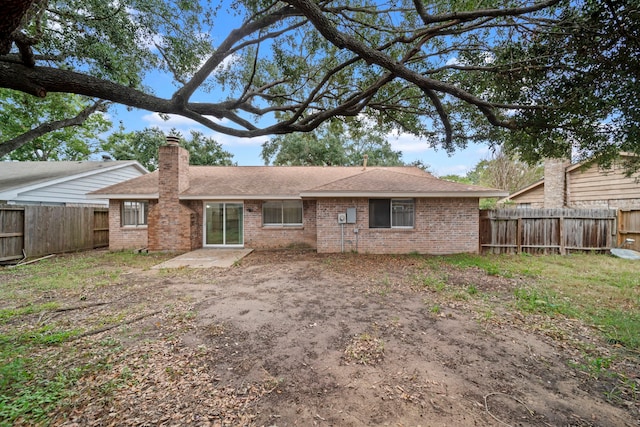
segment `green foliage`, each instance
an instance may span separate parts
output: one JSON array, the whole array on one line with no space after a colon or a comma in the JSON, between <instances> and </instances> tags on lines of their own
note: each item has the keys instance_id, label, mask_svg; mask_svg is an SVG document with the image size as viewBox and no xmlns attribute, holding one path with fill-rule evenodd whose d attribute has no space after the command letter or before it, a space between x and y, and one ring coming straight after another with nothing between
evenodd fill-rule
<instances>
[{"instance_id":1,"label":"green foliage","mask_svg":"<svg viewBox=\"0 0 640 427\"><path fill-rule=\"evenodd\" d=\"M543 291L533 288L516 288L514 292L517 307L521 310L532 313L537 312L548 314L558 313L569 314L568 310L562 304L558 302L557 296L553 292Z\"/></svg>"},{"instance_id":2,"label":"green foliage","mask_svg":"<svg viewBox=\"0 0 640 427\"><path fill-rule=\"evenodd\" d=\"M102 145L102 149L109 153L117 160L136 160L151 171L157 169L158 157L158 148L166 143L166 135L158 128L147 128L141 131L127 132L121 127L120 131L109 136L108 140ZM233 154L223 149L221 145L212 138L206 137L200 132L191 130L190 138L186 138L176 131L172 129L171 134L179 137L181 146L188 150L190 154L190 165L232 165Z\"/></svg>"},{"instance_id":3,"label":"green foliage","mask_svg":"<svg viewBox=\"0 0 640 427\"><path fill-rule=\"evenodd\" d=\"M36 98L21 92L0 88L0 143L13 139L36 127L41 123L62 120L74 117L93 102L89 99L77 95L57 93L53 93L44 98ZM44 134L12 152L4 158L13 160L28 161L67 160L73 161L87 160L91 154L95 153L101 141L100 136L111 127L111 123L104 114L97 112L91 115L81 126L68 127Z\"/></svg>"},{"instance_id":4,"label":"green foliage","mask_svg":"<svg viewBox=\"0 0 640 427\"><path fill-rule=\"evenodd\" d=\"M401 152L392 150L390 143L375 128L363 126L359 123L351 122L347 124L333 122L325 125L313 132L289 134L275 137L263 144L261 156L266 164L297 166L351 166L363 164L364 154L368 156L367 165L393 166L402 165Z\"/></svg>"},{"instance_id":5,"label":"green foliage","mask_svg":"<svg viewBox=\"0 0 640 427\"><path fill-rule=\"evenodd\" d=\"M276 157L284 134L315 131L322 123L339 120L354 129L374 127L382 136L396 130L425 139L425 147L441 147L451 152L473 141L505 146L527 164L536 164L541 158L575 154L582 159L594 154L606 164L620 151L640 153L639 101L640 19L635 0L534 3L486 1L399 2L389 6L358 0L349 3L301 1L275 3L252 1L226 3L214 1L146 0L107 2L96 0L35 1L17 30L30 38L34 57L14 51L0 58L0 86L42 95L57 92L75 93L166 114L178 114L209 126L218 132L245 137L277 135L264 153L264 161L282 164L356 164L364 151L384 165L394 161L394 152L374 141L374 147L358 147L334 158L339 141L326 140L321 134L293 150L301 155ZM177 88L172 94L162 99L142 83L151 74L165 78ZM28 59L35 60L37 67L24 67ZM3 45L12 42L3 34Z\"/></svg>"},{"instance_id":6,"label":"green foliage","mask_svg":"<svg viewBox=\"0 0 640 427\"><path fill-rule=\"evenodd\" d=\"M615 2L598 2L588 0L574 3L560 12L561 19L549 31L538 34L534 37L515 40L496 52L498 62L527 61L527 66L506 74L497 83L511 100L523 102L531 101L554 108L523 110L517 113L514 119L526 129L506 135L508 147L519 154L523 160L532 163L546 157L565 157L571 154L582 160L595 157L605 166L611 164L620 151L640 154L640 107L638 70L640 66L640 17L635 0L623 0ZM640 167L640 160L636 159L631 171ZM532 55L540 59L531 62ZM527 82L525 91L523 87L523 81Z\"/></svg>"}]
</instances>

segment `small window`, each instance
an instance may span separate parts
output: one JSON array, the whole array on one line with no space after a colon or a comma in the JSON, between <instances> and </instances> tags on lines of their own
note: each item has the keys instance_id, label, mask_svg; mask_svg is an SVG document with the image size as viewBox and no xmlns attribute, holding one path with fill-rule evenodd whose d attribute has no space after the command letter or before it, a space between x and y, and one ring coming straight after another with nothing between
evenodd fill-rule
<instances>
[{"instance_id":1,"label":"small window","mask_svg":"<svg viewBox=\"0 0 640 427\"><path fill-rule=\"evenodd\" d=\"M122 226L147 226L148 208L148 201L124 201L122 207Z\"/></svg>"},{"instance_id":2,"label":"small window","mask_svg":"<svg viewBox=\"0 0 640 427\"><path fill-rule=\"evenodd\" d=\"M414 225L414 199L369 199L369 228L412 228Z\"/></svg>"},{"instance_id":3,"label":"small window","mask_svg":"<svg viewBox=\"0 0 640 427\"><path fill-rule=\"evenodd\" d=\"M303 205L301 200L290 200L288 201L272 201L264 202L262 207L263 219L263 225L272 226L301 226L303 222Z\"/></svg>"}]
</instances>

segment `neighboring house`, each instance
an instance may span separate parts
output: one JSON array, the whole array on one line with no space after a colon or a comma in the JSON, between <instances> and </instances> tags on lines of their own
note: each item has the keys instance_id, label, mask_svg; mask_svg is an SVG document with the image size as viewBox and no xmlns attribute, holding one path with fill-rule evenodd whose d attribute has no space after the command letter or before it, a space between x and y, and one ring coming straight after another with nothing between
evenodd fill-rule
<instances>
[{"instance_id":1,"label":"neighboring house","mask_svg":"<svg viewBox=\"0 0 640 427\"><path fill-rule=\"evenodd\" d=\"M585 167L585 163L571 164L566 160L560 159L547 159L544 166L545 170L543 179L510 195L506 198L500 200L499 204L512 202L519 208L593 208L628 209L640 209L640 182L633 177L625 177L623 167L620 162L616 162L611 169L603 169L595 164ZM627 155L623 154L622 159Z\"/></svg>"},{"instance_id":2,"label":"neighboring house","mask_svg":"<svg viewBox=\"0 0 640 427\"><path fill-rule=\"evenodd\" d=\"M67 161L45 162L9 162L0 162L0 204L23 205L95 206L107 206L109 201L105 198L91 199L87 198L86 194L104 187L128 180L149 173L145 168L135 161Z\"/></svg>"},{"instance_id":3,"label":"neighboring house","mask_svg":"<svg viewBox=\"0 0 640 427\"><path fill-rule=\"evenodd\" d=\"M479 197L505 197L503 191L439 180L428 173L414 167L289 167L188 166L189 153L168 137L168 144L159 149L159 169L150 174L94 192L91 197L109 198L110 202L109 221L111 249L147 248L153 251L187 251L202 247L282 248L299 245L315 248L322 253L353 251L368 253L406 253L413 252L439 254L474 252L479 251Z\"/></svg>"}]
</instances>

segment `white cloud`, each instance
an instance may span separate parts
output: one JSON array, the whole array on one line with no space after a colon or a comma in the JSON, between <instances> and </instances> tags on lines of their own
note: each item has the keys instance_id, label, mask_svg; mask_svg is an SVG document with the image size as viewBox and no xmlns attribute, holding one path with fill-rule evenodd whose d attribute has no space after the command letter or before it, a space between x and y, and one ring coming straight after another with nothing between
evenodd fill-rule
<instances>
[{"instance_id":1,"label":"white cloud","mask_svg":"<svg viewBox=\"0 0 640 427\"><path fill-rule=\"evenodd\" d=\"M265 136L249 138L243 138L232 136L217 133L211 136L217 141L226 147L253 146L260 146L270 138L269 136Z\"/></svg>"},{"instance_id":2,"label":"white cloud","mask_svg":"<svg viewBox=\"0 0 640 427\"><path fill-rule=\"evenodd\" d=\"M452 57L446 61L446 65L449 66L458 65L462 65L462 64L457 57Z\"/></svg>"},{"instance_id":3,"label":"white cloud","mask_svg":"<svg viewBox=\"0 0 640 427\"><path fill-rule=\"evenodd\" d=\"M181 131L185 130L198 129L202 128L207 129L206 127L195 121L186 117L180 116L181 115L168 114L168 120L164 120L159 113L153 113L142 115L142 120L149 124L147 126L154 126L164 130L168 130L175 128ZM221 120L211 116L204 116L218 124L224 124L229 122L225 119Z\"/></svg>"},{"instance_id":4,"label":"white cloud","mask_svg":"<svg viewBox=\"0 0 640 427\"><path fill-rule=\"evenodd\" d=\"M388 136L388 140L394 150L398 151L402 151L404 155L404 153L411 153L433 151L433 149L428 142L413 135L406 133L399 134L393 134Z\"/></svg>"},{"instance_id":5,"label":"white cloud","mask_svg":"<svg viewBox=\"0 0 640 427\"><path fill-rule=\"evenodd\" d=\"M435 175L439 177L447 175L454 175L465 176L470 169L472 168L467 165L457 164L444 166L430 165L430 170L432 170Z\"/></svg>"},{"instance_id":6,"label":"white cloud","mask_svg":"<svg viewBox=\"0 0 640 427\"><path fill-rule=\"evenodd\" d=\"M182 116L170 114L168 120L164 120L158 113L150 113L142 116L142 120L146 123L146 127L157 127L166 133L173 129L175 129L184 135L188 135L191 130L199 131L207 137L211 137L224 146L228 148L240 146L258 146L269 139L268 136L249 138L243 138L222 134L214 131L188 118ZM208 116L214 123L224 124L229 122L225 119L221 120Z\"/></svg>"}]
</instances>

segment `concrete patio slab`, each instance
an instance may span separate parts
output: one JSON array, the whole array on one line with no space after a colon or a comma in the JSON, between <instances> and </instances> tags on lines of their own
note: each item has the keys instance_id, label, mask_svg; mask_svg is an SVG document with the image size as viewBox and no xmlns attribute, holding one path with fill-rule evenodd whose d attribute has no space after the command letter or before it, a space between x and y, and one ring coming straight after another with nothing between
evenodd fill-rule
<instances>
[{"instance_id":1,"label":"concrete patio slab","mask_svg":"<svg viewBox=\"0 0 640 427\"><path fill-rule=\"evenodd\" d=\"M192 268L210 268L214 267L221 268L226 268L230 267L235 263L253 251L253 249L241 249L203 248L183 254L153 267L151 269L179 268L185 267Z\"/></svg>"}]
</instances>

